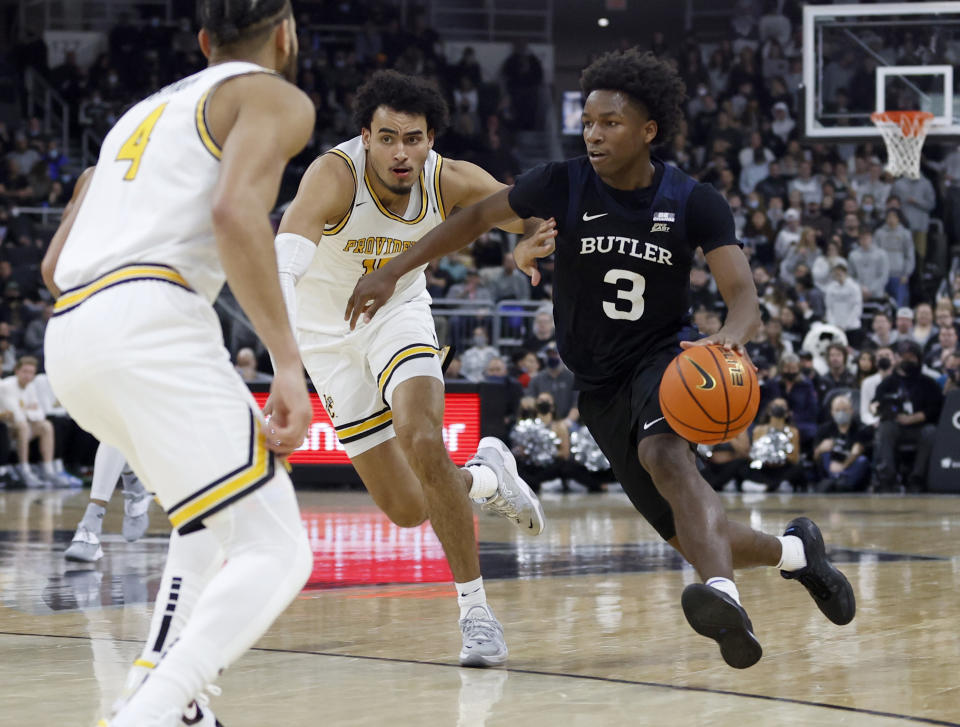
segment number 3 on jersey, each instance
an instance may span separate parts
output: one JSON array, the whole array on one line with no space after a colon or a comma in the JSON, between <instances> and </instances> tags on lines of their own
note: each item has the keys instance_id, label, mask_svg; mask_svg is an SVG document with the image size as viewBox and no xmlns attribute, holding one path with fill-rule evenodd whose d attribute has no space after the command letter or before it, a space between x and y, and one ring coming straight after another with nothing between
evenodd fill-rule
<instances>
[{"instance_id":1,"label":"number 3 on jersey","mask_svg":"<svg viewBox=\"0 0 960 727\"><path fill-rule=\"evenodd\" d=\"M635 321L642 316L645 304L643 296L645 289L645 278L637 273L621 269L610 269L604 277L604 282L616 286L618 282L624 280L630 282L630 287L626 289L616 288L617 299L629 302L630 306L628 310L618 309L616 303L608 301L603 301L603 311L611 319Z\"/></svg>"},{"instance_id":2,"label":"number 3 on jersey","mask_svg":"<svg viewBox=\"0 0 960 727\"><path fill-rule=\"evenodd\" d=\"M168 104L164 103L159 106L150 113L123 144L117 154L116 161L129 161L130 164L123 178L128 181L134 180L138 172L141 160L154 127Z\"/></svg>"}]
</instances>

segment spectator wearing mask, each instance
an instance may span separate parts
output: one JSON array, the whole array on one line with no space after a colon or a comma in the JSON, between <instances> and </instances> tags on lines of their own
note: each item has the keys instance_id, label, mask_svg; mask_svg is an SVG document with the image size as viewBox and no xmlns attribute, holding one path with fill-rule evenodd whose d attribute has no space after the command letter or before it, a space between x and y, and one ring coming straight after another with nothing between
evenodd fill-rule
<instances>
[{"instance_id":1,"label":"spectator wearing mask","mask_svg":"<svg viewBox=\"0 0 960 727\"><path fill-rule=\"evenodd\" d=\"M489 344L489 339L485 327L478 326L473 329L470 347L463 353L461 361L461 373L466 379L476 382L482 381L484 377L484 372L490 360L501 355L496 347Z\"/></svg>"},{"instance_id":2,"label":"spectator wearing mask","mask_svg":"<svg viewBox=\"0 0 960 727\"><path fill-rule=\"evenodd\" d=\"M936 428L943 402L943 394L937 382L921 373L921 350L918 344L910 339L898 343L899 365L895 371L878 385L874 400L877 404L880 422L877 428L874 446L874 460L879 490L894 491L897 486L899 445L909 443L916 444L916 454L906 485L911 492L925 490L928 467L936 433Z\"/></svg>"},{"instance_id":3,"label":"spectator wearing mask","mask_svg":"<svg viewBox=\"0 0 960 727\"><path fill-rule=\"evenodd\" d=\"M835 396L831 403L829 421L820 427L817 434L818 443L814 450L814 458L822 478L815 489L819 492L846 492L864 490L868 484L871 470L870 463L866 455L873 435L870 429L862 425L856 420L851 400L847 395Z\"/></svg>"},{"instance_id":4,"label":"spectator wearing mask","mask_svg":"<svg viewBox=\"0 0 960 727\"><path fill-rule=\"evenodd\" d=\"M844 259L839 258L833 268L833 279L825 288L826 310L826 320L828 324L836 326L845 332L848 340L853 346L858 346L862 337L861 324L861 317L863 309L862 294L859 286L847 276L847 264Z\"/></svg>"},{"instance_id":5,"label":"spectator wearing mask","mask_svg":"<svg viewBox=\"0 0 960 727\"><path fill-rule=\"evenodd\" d=\"M889 262L885 251L875 246L872 231L861 231L858 244L850 253L848 259L850 274L860 286L864 300L877 301L885 300L887 296L886 289L890 277Z\"/></svg>"},{"instance_id":6,"label":"spectator wearing mask","mask_svg":"<svg viewBox=\"0 0 960 727\"><path fill-rule=\"evenodd\" d=\"M881 381L892 374L895 355L891 347L881 347L875 351L876 372L862 379L860 387L860 420L866 426L874 427L879 424L879 418L874 400L877 389Z\"/></svg>"},{"instance_id":7,"label":"spectator wearing mask","mask_svg":"<svg viewBox=\"0 0 960 727\"><path fill-rule=\"evenodd\" d=\"M791 414L786 398L778 397L771 401L764 412L761 423L754 428L748 464L741 472L742 483L741 487L744 492L761 492L774 491L789 492L803 484L803 473L800 464L801 437L797 427L790 424Z\"/></svg>"},{"instance_id":8,"label":"spectator wearing mask","mask_svg":"<svg viewBox=\"0 0 960 727\"><path fill-rule=\"evenodd\" d=\"M560 419L568 417L574 408L576 397L576 392L574 388L574 376L562 363L555 343L549 343L545 350L545 364L543 369L532 377L526 392L528 396L538 397L545 392L552 395L555 406L555 416Z\"/></svg>"},{"instance_id":9,"label":"spectator wearing mask","mask_svg":"<svg viewBox=\"0 0 960 727\"><path fill-rule=\"evenodd\" d=\"M888 210L885 219L885 224L876 230L874 237L876 245L887 254L889 265L889 277L887 291L896 301L898 306L906 306L909 302L909 288L908 281L915 268L915 250L913 240L909 232L901 224L899 214L894 210Z\"/></svg>"},{"instance_id":10,"label":"spectator wearing mask","mask_svg":"<svg viewBox=\"0 0 960 727\"><path fill-rule=\"evenodd\" d=\"M776 390L775 396L782 396L792 413L792 422L800 433L801 442L805 444L812 441L816 433L818 413L818 402L815 387L809 379L801 374L799 357L795 354L789 353L782 356L779 367L780 372L774 383Z\"/></svg>"}]
</instances>

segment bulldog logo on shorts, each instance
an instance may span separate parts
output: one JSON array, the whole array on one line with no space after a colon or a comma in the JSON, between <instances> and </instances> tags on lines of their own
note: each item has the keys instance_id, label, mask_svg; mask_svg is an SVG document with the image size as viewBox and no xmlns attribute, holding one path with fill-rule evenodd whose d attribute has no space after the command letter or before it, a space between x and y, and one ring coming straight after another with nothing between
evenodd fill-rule
<instances>
[{"instance_id":1,"label":"bulldog logo on shorts","mask_svg":"<svg viewBox=\"0 0 960 727\"><path fill-rule=\"evenodd\" d=\"M334 402L332 396L327 394L323 394L324 406L331 419L335 418L334 407Z\"/></svg>"}]
</instances>

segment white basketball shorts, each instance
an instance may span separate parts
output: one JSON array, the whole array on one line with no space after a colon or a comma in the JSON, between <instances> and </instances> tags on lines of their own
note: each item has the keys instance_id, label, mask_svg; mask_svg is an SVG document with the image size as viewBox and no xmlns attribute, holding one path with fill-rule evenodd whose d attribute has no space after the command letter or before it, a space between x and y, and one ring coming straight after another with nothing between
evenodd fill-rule
<instances>
[{"instance_id":1,"label":"white basketball shorts","mask_svg":"<svg viewBox=\"0 0 960 727\"><path fill-rule=\"evenodd\" d=\"M45 334L45 363L53 390L74 419L99 440L118 448L164 507L173 526L183 535L203 527L201 521L270 481L275 475L288 476L264 444L262 413L230 361L215 312L206 300L194 293L175 270L162 266L129 266L60 296Z\"/></svg>"},{"instance_id":2,"label":"white basketball shorts","mask_svg":"<svg viewBox=\"0 0 960 727\"><path fill-rule=\"evenodd\" d=\"M417 376L428 376L443 381L437 338L427 294L378 311L369 324L359 323L356 329L345 336L299 331L298 338L303 362L332 422L348 456L354 457L394 437L391 406L393 392L400 383Z\"/></svg>"}]
</instances>

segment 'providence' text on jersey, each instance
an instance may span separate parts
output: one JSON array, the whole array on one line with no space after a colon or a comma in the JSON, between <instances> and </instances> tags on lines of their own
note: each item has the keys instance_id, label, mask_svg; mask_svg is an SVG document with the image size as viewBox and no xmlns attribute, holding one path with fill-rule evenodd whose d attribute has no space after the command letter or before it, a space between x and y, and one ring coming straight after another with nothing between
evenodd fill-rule
<instances>
[{"instance_id":1,"label":"'providence' text on jersey","mask_svg":"<svg viewBox=\"0 0 960 727\"><path fill-rule=\"evenodd\" d=\"M568 161L543 165L521 175L509 196L511 207L521 216L555 217L558 229L553 298L558 348L566 365L576 374L581 389L612 383L645 359L675 347L689 312L689 273L697 246L706 253L722 245L737 244L732 217L726 201L709 185L700 184L676 168L654 159L655 175L651 187L626 191L607 186L594 171L586 156Z\"/></svg>"}]
</instances>

